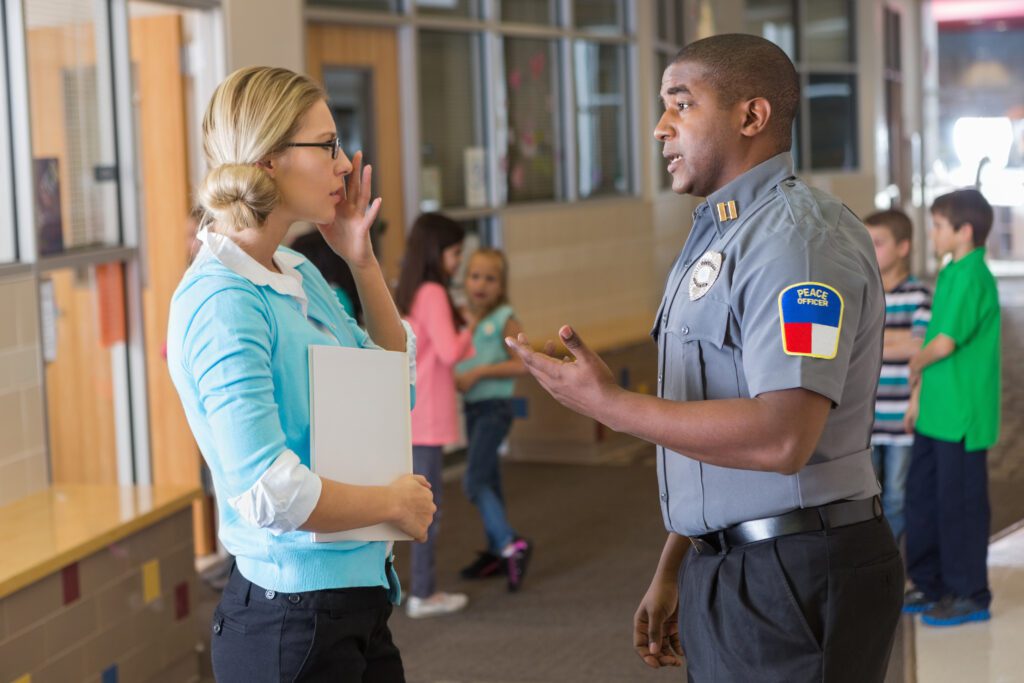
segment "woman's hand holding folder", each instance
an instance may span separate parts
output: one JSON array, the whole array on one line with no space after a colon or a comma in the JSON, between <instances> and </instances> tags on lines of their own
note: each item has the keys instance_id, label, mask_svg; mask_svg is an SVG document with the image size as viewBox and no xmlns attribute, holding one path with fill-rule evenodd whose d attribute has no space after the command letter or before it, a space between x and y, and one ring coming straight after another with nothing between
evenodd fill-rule
<instances>
[{"instance_id":1,"label":"woman's hand holding folder","mask_svg":"<svg viewBox=\"0 0 1024 683\"><path fill-rule=\"evenodd\" d=\"M430 483L422 475L404 475L393 482L388 488L392 492L394 500L394 515L391 522L402 531L412 537L418 542L424 542L427 537L427 532L437 508L433 500L433 494Z\"/></svg>"}]
</instances>

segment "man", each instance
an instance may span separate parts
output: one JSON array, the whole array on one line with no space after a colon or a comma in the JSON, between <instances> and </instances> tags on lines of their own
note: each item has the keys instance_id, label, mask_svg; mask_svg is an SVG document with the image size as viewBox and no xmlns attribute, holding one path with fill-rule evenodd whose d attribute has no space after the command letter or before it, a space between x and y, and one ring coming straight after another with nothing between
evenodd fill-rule
<instances>
[{"instance_id":1,"label":"man","mask_svg":"<svg viewBox=\"0 0 1024 683\"><path fill-rule=\"evenodd\" d=\"M560 402L613 428L658 444L659 495L668 536L655 576L634 618L636 652L651 667L679 665L684 649L691 681L882 681L903 597L903 565L878 501L869 443L881 353L884 300L871 240L861 222L836 199L792 177L791 129L799 101L799 80L790 59L774 44L753 35L720 35L687 45L663 74L661 97L665 110L656 128L675 191L707 198L694 213L692 230L671 272L652 335L659 347L658 397L632 393L617 386L606 365L567 326L558 331L576 362L563 362L531 351L525 336L507 340L541 384Z\"/></svg>"}]
</instances>

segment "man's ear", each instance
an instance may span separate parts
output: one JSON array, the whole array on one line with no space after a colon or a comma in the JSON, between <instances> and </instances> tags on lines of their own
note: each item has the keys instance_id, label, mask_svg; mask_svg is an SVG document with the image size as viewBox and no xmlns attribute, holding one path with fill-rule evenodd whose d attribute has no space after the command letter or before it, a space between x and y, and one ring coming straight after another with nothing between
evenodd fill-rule
<instances>
[{"instance_id":1,"label":"man's ear","mask_svg":"<svg viewBox=\"0 0 1024 683\"><path fill-rule=\"evenodd\" d=\"M759 97L742 102L744 118L741 130L741 134L747 137L754 137L762 132L767 128L772 112L771 104L767 99Z\"/></svg>"}]
</instances>

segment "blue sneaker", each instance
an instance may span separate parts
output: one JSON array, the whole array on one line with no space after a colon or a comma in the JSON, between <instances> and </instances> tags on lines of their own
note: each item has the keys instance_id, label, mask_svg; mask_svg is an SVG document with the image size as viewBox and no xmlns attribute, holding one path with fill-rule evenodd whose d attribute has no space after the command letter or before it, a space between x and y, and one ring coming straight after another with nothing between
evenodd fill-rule
<instances>
[{"instance_id":1,"label":"blue sneaker","mask_svg":"<svg viewBox=\"0 0 1024 683\"><path fill-rule=\"evenodd\" d=\"M943 627L955 626L971 622L980 622L990 620L991 616L989 609L968 598L957 598L953 599L945 599L933 608L922 615L922 623L930 626Z\"/></svg>"},{"instance_id":2,"label":"blue sneaker","mask_svg":"<svg viewBox=\"0 0 1024 683\"><path fill-rule=\"evenodd\" d=\"M927 597L923 592L917 589L910 589L905 594L902 612L906 614L914 614L926 612L932 609L936 606L936 602Z\"/></svg>"}]
</instances>

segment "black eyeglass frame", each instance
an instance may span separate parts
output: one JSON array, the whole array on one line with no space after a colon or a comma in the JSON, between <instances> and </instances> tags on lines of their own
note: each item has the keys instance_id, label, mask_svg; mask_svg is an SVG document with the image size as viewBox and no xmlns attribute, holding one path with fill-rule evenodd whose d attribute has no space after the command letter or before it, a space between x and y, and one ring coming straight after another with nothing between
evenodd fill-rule
<instances>
[{"instance_id":1,"label":"black eyeglass frame","mask_svg":"<svg viewBox=\"0 0 1024 683\"><path fill-rule=\"evenodd\" d=\"M288 143L283 146L288 147L317 147L329 150L333 161L337 159L341 149L341 142L339 137L335 137L333 140L325 142L319 143L306 142Z\"/></svg>"}]
</instances>

